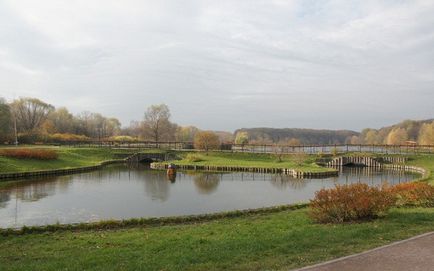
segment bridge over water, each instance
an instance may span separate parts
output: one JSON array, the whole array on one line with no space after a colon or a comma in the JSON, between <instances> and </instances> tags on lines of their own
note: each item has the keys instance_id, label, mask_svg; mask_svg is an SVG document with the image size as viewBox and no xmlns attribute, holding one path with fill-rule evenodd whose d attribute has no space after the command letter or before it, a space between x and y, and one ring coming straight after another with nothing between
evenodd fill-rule
<instances>
[{"instance_id":1,"label":"bridge over water","mask_svg":"<svg viewBox=\"0 0 434 271\"><path fill-rule=\"evenodd\" d=\"M402 164L406 162L407 158L403 157L382 157L376 158L372 157L350 156L344 156L340 157L337 157L326 163L327 166L331 167L352 166L350 165L357 166L375 167L380 168L385 164Z\"/></svg>"}]
</instances>

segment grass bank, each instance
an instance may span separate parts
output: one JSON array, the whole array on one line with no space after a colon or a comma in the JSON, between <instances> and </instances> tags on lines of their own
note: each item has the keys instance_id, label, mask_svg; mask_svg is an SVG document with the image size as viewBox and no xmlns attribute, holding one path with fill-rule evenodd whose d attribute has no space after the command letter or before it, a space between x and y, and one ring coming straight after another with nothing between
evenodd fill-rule
<instances>
[{"instance_id":1,"label":"grass bank","mask_svg":"<svg viewBox=\"0 0 434 271\"><path fill-rule=\"evenodd\" d=\"M410 158L407 164L424 168L426 170L428 170L428 175L425 180L426 181L432 185L434 185L434 155L426 154L424 155L418 155L410 156Z\"/></svg>"},{"instance_id":2,"label":"grass bank","mask_svg":"<svg viewBox=\"0 0 434 271\"><path fill-rule=\"evenodd\" d=\"M307 214L308 208L294 211L285 211L248 217L217 220L200 224L156 227L145 228L141 227L117 230L110 230L63 232L0 237L0 260L1 270L287 270L358 252L426 232L434 230L434 208L426 209L393 209L387 217L369 222L338 225L322 225L312 223Z\"/></svg>"},{"instance_id":3,"label":"grass bank","mask_svg":"<svg viewBox=\"0 0 434 271\"><path fill-rule=\"evenodd\" d=\"M66 147L44 146L25 146L22 148L50 149L54 150L59 154L58 159L52 160L23 159L19 159L6 157L0 155L0 173L11 173L44 170L61 169L76 168L80 167L97 165L104 161L115 159L117 159L117 154L133 154L137 150L127 150L104 148L76 148ZM140 152L146 152L159 153L165 151L150 149L148 150L143 150ZM0 148L0 150L6 147Z\"/></svg>"},{"instance_id":4,"label":"grass bank","mask_svg":"<svg viewBox=\"0 0 434 271\"><path fill-rule=\"evenodd\" d=\"M315 163L316 155L305 155L301 156L293 155L283 155L280 162L275 154L264 154L220 152L209 152L208 154L196 152L187 152L177 154L183 159L166 162L169 163L173 163L177 165L218 166L234 166L245 167L268 168L287 168L307 172L319 172L332 171L333 169L326 168L319 166ZM193 161L187 158L189 154L195 156L198 161Z\"/></svg>"},{"instance_id":5,"label":"grass bank","mask_svg":"<svg viewBox=\"0 0 434 271\"><path fill-rule=\"evenodd\" d=\"M101 148L76 148L56 147L52 147L49 149L54 149L59 155L58 159L52 160L22 159L11 158L0 156L0 173L4 173L21 172L42 170L57 169L72 168L96 165L104 161L114 159L114 155L117 151ZM39 147L42 148L49 148L47 147Z\"/></svg>"}]
</instances>

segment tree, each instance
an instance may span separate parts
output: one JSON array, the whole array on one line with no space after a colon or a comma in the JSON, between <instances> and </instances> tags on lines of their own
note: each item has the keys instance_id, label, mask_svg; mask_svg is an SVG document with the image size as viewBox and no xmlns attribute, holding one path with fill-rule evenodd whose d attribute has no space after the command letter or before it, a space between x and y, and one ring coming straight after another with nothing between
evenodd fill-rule
<instances>
[{"instance_id":1,"label":"tree","mask_svg":"<svg viewBox=\"0 0 434 271\"><path fill-rule=\"evenodd\" d=\"M406 140L408 140L408 135L405 129L403 128L395 128L388 134L387 139L387 144L394 145L402 144L405 143Z\"/></svg>"},{"instance_id":2,"label":"tree","mask_svg":"<svg viewBox=\"0 0 434 271\"><path fill-rule=\"evenodd\" d=\"M204 150L207 154L209 150L211 150L218 149L220 146L220 142L219 138L214 132L210 131L203 131L196 133L194 140L194 147L197 149Z\"/></svg>"},{"instance_id":3,"label":"tree","mask_svg":"<svg viewBox=\"0 0 434 271\"><path fill-rule=\"evenodd\" d=\"M298 139L296 138L292 138L288 140L287 143L289 146L299 146L301 145L301 141Z\"/></svg>"},{"instance_id":4,"label":"tree","mask_svg":"<svg viewBox=\"0 0 434 271\"><path fill-rule=\"evenodd\" d=\"M119 135L119 134L121 130L121 125L120 121L116 118L107 118L109 119L105 119L105 129L106 137L112 136Z\"/></svg>"},{"instance_id":5,"label":"tree","mask_svg":"<svg viewBox=\"0 0 434 271\"><path fill-rule=\"evenodd\" d=\"M54 110L53 106L35 98L20 98L12 103L13 112L16 118L18 129L22 132L33 132L36 130L38 130L46 119L49 113Z\"/></svg>"},{"instance_id":6,"label":"tree","mask_svg":"<svg viewBox=\"0 0 434 271\"><path fill-rule=\"evenodd\" d=\"M170 122L170 111L168 106L164 104L158 105L153 105L148 108L145 114L143 123L145 136L152 138L153 142L158 142L163 139L169 140L174 137L176 129L176 125Z\"/></svg>"},{"instance_id":7,"label":"tree","mask_svg":"<svg viewBox=\"0 0 434 271\"><path fill-rule=\"evenodd\" d=\"M423 124L419 132L419 139L418 137L419 144L426 145L430 145L434 144L434 120L433 122L429 124L430 123Z\"/></svg>"},{"instance_id":8,"label":"tree","mask_svg":"<svg viewBox=\"0 0 434 271\"><path fill-rule=\"evenodd\" d=\"M47 121L51 122L52 126L54 127L54 131L51 131L51 133L74 133L74 116L69 112L67 108L64 107L60 107L50 113L47 118Z\"/></svg>"},{"instance_id":9,"label":"tree","mask_svg":"<svg viewBox=\"0 0 434 271\"><path fill-rule=\"evenodd\" d=\"M368 144L380 144L381 142L381 140L379 136L377 131L375 130L369 130L366 134L364 140L365 143Z\"/></svg>"},{"instance_id":10,"label":"tree","mask_svg":"<svg viewBox=\"0 0 434 271\"><path fill-rule=\"evenodd\" d=\"M177 127L175 135L176 141L187 142L193 142L194 138L196 133L200 131L197 127L193 126L183 126L185 127L180 126L178 127Z\"/></svg>"},{"instance_id":11,"label":"tree","mask_svg":"<svg viewBox=\"0 0 434 271\"><path fill-rule=\"evenodd\" d=\"M349 143L352 144L360 144L360 139L359 137L354 135L354 136L351 137Z\"/></svg>"},{"instance_id":12,"label":"tree","mask_svg":"<svg viewBox=\"0 0 434 271\"><path fill-rule=\"evenodd\" d=\"M12 129L12 120L11 111L9 106L3 98L0 98L0 143L1 143L7 140L10 136Z\"/></svg>"},{"instance_id":13,"label":"tree","mask_svg":"<svg viewBox=\"0 0 434 271\"><path fill-rule=\"evenodd\" d=\"M244 131L240 131L242 132L237 132L235 139L235 144L238 144L243 145L248 144L249 140L248 133Z\"/></svg>"}]
</instances>

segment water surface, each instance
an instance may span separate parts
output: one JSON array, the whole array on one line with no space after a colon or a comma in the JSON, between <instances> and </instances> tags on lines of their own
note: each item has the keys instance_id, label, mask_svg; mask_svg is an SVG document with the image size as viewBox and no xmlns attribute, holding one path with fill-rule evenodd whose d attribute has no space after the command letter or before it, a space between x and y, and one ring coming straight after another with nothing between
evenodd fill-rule
<instances>
[{"instance_id":1,"label":"water surface","mask_svg":"<svg viewBox=\"0 0 434 271\"><path fill-rule=\"evenodd\" d=\"M263 207L286 204L305 202L312 198L316 190L326 187L332 187L336 184L346 184L360 182L376 185L386 182L394 184L414 179L417 175L407 172L392 170L381 170L370 168L344 168L338 177L322 179L296 179L280 174L246 173L237 172L233 173L178 172L175 180L168 180L166 172L150 170L144 165L112 165L98 171L57 177L50 177L13 183L0 186L0 227L14 227L60 223L72 223L96 221L110 219L124 219L136 217L153 217L210 213L214 212Z\"/></svg>"}]
</instances>

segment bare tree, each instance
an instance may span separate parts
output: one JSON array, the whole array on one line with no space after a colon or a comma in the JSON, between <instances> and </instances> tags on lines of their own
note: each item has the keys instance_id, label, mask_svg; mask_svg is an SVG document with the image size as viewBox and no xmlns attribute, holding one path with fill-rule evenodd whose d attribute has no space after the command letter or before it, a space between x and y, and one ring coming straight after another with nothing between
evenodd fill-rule
<instances>
[{"instance_id":1,"label":"bare tree","mask_svg":"<svg viewBox=\"0 0 434 271\"><path fill-rule=\"evenodd\" d=\"M168 140L173 139L176 129L176 125L170 122L170 111L168 106L164 104L158 105L153 105L148 108L145 114L143 125L144 125L144 129L145 137L150 137L154 142L158 142L164 138Z\"/></svg>"},{"instance_id":2,"label":"bare tree","mask_svg":"<svg viewBox=\"0 0 434 271\"><path fill-rule=\"evenodd\" d=\"M12 102L12 107L14 112L19 130L24 132L28 132L36 130L41 127L41 126L46 119L49 113L54 110L53 106L35 98L21 98Z\"/></svg>"},{"instance_id":3,"label":"bare tree","mask_svg":"<svg viewBox=\"0 0 434 271\"><path fill-rule=\"evenodd\" d=\"M74 132L73 128L74 122L74 116L69 112L67 108L63 107L58 108L49 114L47 118L47 121L54 126L54 132L61 133L72 133Z\"/></svg>"},{"instance_id":4,"label":"bare tree","mask_svg":"<svg viewBox=\"0 0 434 271\"><path fill-rule=\"evenodd\" d=\"M193 126L178 126L175 135L175 137L177 141L188 142L193 142L195 134L200 131L199 130L197 127Z\"/></svg>"}]
</instances>

